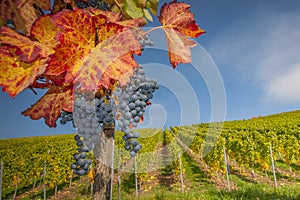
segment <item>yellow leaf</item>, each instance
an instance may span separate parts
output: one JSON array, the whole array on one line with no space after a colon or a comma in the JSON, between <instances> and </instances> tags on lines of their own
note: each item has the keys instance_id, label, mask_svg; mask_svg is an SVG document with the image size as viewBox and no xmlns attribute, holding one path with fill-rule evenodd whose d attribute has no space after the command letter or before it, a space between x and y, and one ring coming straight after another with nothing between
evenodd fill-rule
<instances>
[{"instance_id":1,"label":"yellow leaf","mask_svg":"<svg viewBox=\"0 0 300 200\"><path fill-rule=\"evenodd\" d=\"M145 19L147 19L152 22L153 22L153 19L148 9L143 9L144 16L147 18Z\"/></svg>"}]
</instances>

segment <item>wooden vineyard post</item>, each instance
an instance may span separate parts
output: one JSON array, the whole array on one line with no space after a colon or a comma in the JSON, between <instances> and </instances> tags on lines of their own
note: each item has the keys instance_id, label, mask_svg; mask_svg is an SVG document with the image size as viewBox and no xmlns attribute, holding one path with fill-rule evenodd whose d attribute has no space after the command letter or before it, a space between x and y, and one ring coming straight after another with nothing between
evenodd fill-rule
<instances>
[{"instance_id":1,"label":"wooden vineyard post","mask_svg":"<svg viewBox=\"0 0 300 200\"><path fill-rule=\"evenodd\" d=\"M91 181L90 185L91 183L91 197L93 197L93 186L94 188L93 184L94 185L92 181ZM92 163L90 166L90 170L93 170Z\"/></svg>"},{"instance_id":2,"label":"wooden vineyard post","mask_svg":"<svg viewBox=\"0 0 300 200\"><path fill-rule=\"evenodd\" d=\"M137 199L139 194L138 193L138 187L137 172L137 163L136 156L134 156L134 167L135 181L135 187L136 193L136 197Z\"/></svg>"},{"instance_id":3,"label":"wooden vineyard post","mask_svg":"<svg viewBox=\"0 0 300 200\"><path fill-rule=\"evenodd\" d=\"M43 177L44 189L44 200L46 200L46 161L44 161Z\"/></svg>"},{"instance_id":4,"label":"wooden vineyard post","mask_svg":"<svg viewBox=\"0 0 300 200\"><path fill-rule=\"evenodd\" d=\"M121 198L121 183L120 174L118 177L118 200L122 199Z\"/></svg>"},{"instance_id":5,"label":"wooden vineyard post","mask_svg":"<svg viewBox=\"0 0 300 200\"><path fill-rule=\"evenodd\" d=\"M226 173L226 176L228 188L229 192L231 190L229 178L228 164L227 160L227 156L225 146L223 147L224 155L224 161Z\"/></svg>"},{"instance_id":6,"label":"wooden vineyard post","mask_svg":"<svg viewBox=\"0 0 300 200\"><path fill-rule=\"evenodd\" d=\"M184 191L183 174L182 171L182 166L180 152L178 155L179 166L180 168L180 175L181 189L182 194Z\"/></svg>"},{"instance_id":7,"label":"wooden vineyard post","mask_svg":"<svg viewBox=\"0 0 300 200\"><path fill-rule=\"evenodd\" d=\"M1 160L0 165L0 200L2 200L2 183L3 169L3 160Z\"/></svg>"},{"instance_id":8,"label":"wooden vineyard post","mask_svg":"<svg viewBox=\"0 0 300 200\"><path fill-rule=\"evenodd\" d=\"M104 124L103 127L103 131L100 135L100 139L96 144L94 149L95 167L95 173L93 189L93 200L111 200L112 198L112 193L113 171L113 165L114 157L113 159L114 143L114 137L115 129L113 124Z\"/></svg>"},{"instance_id":9,"label":"wooden vineyard post","mask_svg":"<svg viewBox=\"0 0 300 200\"><path fill-rule=\"evenodd\" d=\"M69 183L69 190L72 186L72 182L73 176L73 169L71 172L71 175Z\"/></svg>"},{"instance_id":10,"label":"wooden vineyard post","mask_svg":"<svg viewBox=\"0 0 300 200\"><path fill-rule=\"evenodd\" d=\"M270 144L270 156L272 164L272 168L274 180L274 185L276 189L277 187L277 182L276 177L275 166L273 156L272 150L272 146Z\"/></svg>"}]
</instances>

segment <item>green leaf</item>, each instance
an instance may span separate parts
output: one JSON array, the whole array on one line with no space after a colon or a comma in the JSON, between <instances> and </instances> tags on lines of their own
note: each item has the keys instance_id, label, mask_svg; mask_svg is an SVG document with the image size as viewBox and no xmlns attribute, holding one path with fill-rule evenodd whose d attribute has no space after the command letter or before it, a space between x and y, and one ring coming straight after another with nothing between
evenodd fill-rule
<instances>
[{"instance_id":1,"label":"green leaf","mask_svg":"<svg viewBox=\"0 0 300 200\"><path fill-rule=\"evenodd\" d=\"M133 0L126 0L126 1L124 5L124 11L132 18L138 18L143 17L144 13L143 15L143 10L139 7L137 5L135 1Z\"/></svg>"},{"instance_id":2,"label":"green leaf","mask_svg":"<svg viewBox=\"0 0 300 200\"><path fill-rule=\"evenodd\" d=\"M137 1L137 5L142 8L145 8L146 6L146 4L147 0L135 0Z\"/></svg>"},{"instance_id":3,"label":"green leaf","mask_svg":"<svg viewBox=\"0 0 300 200\"><path fill-rule=\"evenodd\" d=\"M158 1L159 0L148 0L146 3L146 8L149 8L151 13L156 16L157 15Z\"/></svg>"},{"instance_id":4,"label":"green leaf","mask_svg":"<svg viewBox=\"0 0 300 200\"><path fill-rule=\"evenodd\" d=\"M153 19L148 9L143 9L143 12L146 19L152 22L153 22Z\"/></svg>"}]
</instances>

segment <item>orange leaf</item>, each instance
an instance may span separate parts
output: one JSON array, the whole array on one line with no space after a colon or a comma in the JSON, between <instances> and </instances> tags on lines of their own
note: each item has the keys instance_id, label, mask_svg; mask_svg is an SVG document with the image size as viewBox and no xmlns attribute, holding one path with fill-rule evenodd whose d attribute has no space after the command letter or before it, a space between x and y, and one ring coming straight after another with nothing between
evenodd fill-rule
<instances>
[{"instance_id":1,"label":"orange leaf","mask_svg":"<svg viewBox=\"0 0 300 200\"><path fill-rule=\"evenodd\" d=\"M34 22L30 32L31 34L31 36L44 45L50 48L54 49L59 43L55 38L56 35L59 30L56 26L52 21L50 16L48 15L44 15Z\"/></svg>"},{"instance_id":2,"label":"orange leaf","mask_svg":"<svg viewBox=\"0 0 300 200\"><path fill-rule=\"evenodd\" d=\"M206 32L197 25L194 19L194 15L190 11L190 5L181 2L177 2L176 0L167 5L166 2L162 7L160 12L159 21L163 24L163 28L167 38L167 42L168 46L170 62L174 68L180 63L187 63L191 62L191 53L189 48L194 46L197 44L193 41L188 39L188 37L193 37L195 38Z\"/></svg>"},{"instance_id":3,"label":"orange leaf","mask_svg":"<svg viewBox=\"0 0 300 200\"><path fill-rule=\"evenodd\" d=\"M100 15L105 16L107 21L110 22L115 22L119 21L121 17L120 18L120 13L110 12L106 11L102 11L102 10L90 7L86 8L88 9L84 9L86 13L87 13L91 16L96 16Z\"/></svg>"},{"instance_id":4,"label":"orange leaf","mask_svg":"<svg viewBox=\"0 0 300 200\"><path fill-rule=\"evenodd\" d=\"M25 21L23 17L21 15L19 10L16 5L16 3L11 0L2 0L0 4L0 17L4 22L8 19L10 19L14 20L16 27L16 29L25 30Z\"/></svg>"},{"instance_id":5,"label":"orange leaf","mask_svg":"<svg viewBox=\"0 0 300 200\"><path fill-rule=\"evenodd\" d=\"M14 97L33 83L38 75L40 75L45 72L46 64L45 66L46 59L41 59L43 60L38 59L32 63L28 63L20 62L18 58L13 55L13 54L3 47L0 50L0 86L3 86L2 90L8 92L11 97Z\"/></svg>"},{"instance_id":6,"label":"orange leaf","mask_svg":"<svg viewBox=\"0 0 300 200\"><path fill-rule=\"evenodd\" d=\"M94 169L90 169L92 170L89 170L87 177L89 178L91 183L94 183L95 173Z\"/></svg>"},{"instance_id":7,"label":"orange leaf","mask_svg":"<svg viewBox=\"0 0 300 200\"><path fill-rule=\"evenodd\" d=\"M24 116L28 116L32 119L34 120L38 120L42 118L44 118L46 124L50 127L56 127L56 121L60 115L62 110L63 109L67 111L72 111L72 99L73 101L72 94L72 89L69 89L65 91L62 90L61 87L53 87L48 90L49 91L30 108L25 111L21 112Z\"/></svg>"},{"instance_id":8,"label":"orange leaf","mask_svg":"<svg viewBox=\"0 0 300 200\"><path fill-rule=\"evenodd\" d=\"M131 54L125 54L119 58L109 66L103 74L100 80L100 82L102 85L107 87L109 84L111 79L118 80L119 80L119 84L122 86L129 82L130 78L133 74L133 70L131 69L138 67L138 65L134 60Z\"/></svg>"},{"instance_id":9,"label":"orange leaf","mask_svg":"<svg viewBox=\"0 0 300 200\"><path fill-rule=\"evenodd\" d=\"M5 21L8 19L13 19L16 25L16 29L24 30L26 34L30 32L31 27L34 22L38 17L39 10L36 10L33 5L35 5L45 10L50 10L50 1L48 0L2 0L0 6L0 18Z\"/></svg>"},{"instance_id":10,"label":"orange leaf","mask_svg":"<svg viewBox=\"0 0 300 200\"><path fill-rule=\"evenodd\" d=\"M141 55L140 45L130 29L145 22L140 19L129 20L122 22L111 22L108 20L116 21L118 16L114 13L99 11L90 8L86 10L76 9L72 11L68 10L64 10L53 15L51 19L56 26L61 30L57 32L55 39L60 42L55 48L55 53L50 56L50 60L45 74L56 76L66 72L65 79L66 83L72 83L75 78L82 83L82 88L90 90L97 89L102 85L108 87L110 79L120 80L121 84L129 81L129 77L131 69L138 66L133 57L133 54ZM96 26L98 36L96 39ZM96 40L98 43L95 48Z\"/></svg>"},{"instance_id":11,"label":"orange leaf","mask_svg":"<svg viewBox=\"0 0 300 200\"><path fill-rule=\"evenodd\" d=\"M62 30L56 35L56 39L61 43L55 48L55 53L50 56L50 60L47 67L46 74L51 75L58 75L66 71L66 82L71 82L74 80L74 76L78 71L83 62L83 58L88 54L95 45L95 40L96 30L94 26L92 21L92 17L87 14L83 11L79 9L73 11L69 10L64 10L55 14L51 18L57 27L58 27Z\"/></svg>"},{"instance_id":12,"label":"orange leaf","mask_svg":"<svg viewBox=\"0 0 300 200\"><path fill-rule=\"evenodd\" d=\"M85 57L83 64L79 73L76 80L81 83L81 87L85 89L92 90L99 88L102 85L107 88L109 83L109 78L113 78L117 80L121 79L123 74L125 74L133 68L138 66L132 55L134 54L141 55L140 44L129 29L125 29L121 26L117 24L110 23L102 26L100 31L101 38L99 38L100 43L95 47L87 57Z\"/></svg>"},{"instance_id":13,"label":"orange leaf","mask_svg":"<svg viewBox=\"0 0 300 200\"><path fill-rule=\"evenodd\" d=\"M144 18L133 18L135 19L126 20L118 22L116 22L116 23L125 27L133 27L142 26L146 25L146 22Z\"/></svg>"},{"instance_id":14,"label":"orange leaf","mask_svg":"<svg viewBox=\"0 0 300 200\"><path fill-rule=\"evenodd\" d=\"M53 49L51 49L38 42L34 41L31 41L28 37L21 35L7 27L1 27L0 30L0 39L0 43L5 44L11 45L13 47L17 49L15 52L19 57L21 61L27 62L31 62L36 60L38 58L47 58L50 54L54 53Z\"/></svg>"}]
</instances>

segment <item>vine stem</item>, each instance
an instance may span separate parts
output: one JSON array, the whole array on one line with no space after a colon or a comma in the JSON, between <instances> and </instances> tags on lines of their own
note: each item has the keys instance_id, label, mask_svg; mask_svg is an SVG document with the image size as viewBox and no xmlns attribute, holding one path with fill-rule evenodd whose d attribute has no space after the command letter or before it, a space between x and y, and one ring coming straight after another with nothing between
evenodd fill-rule
<instances>
[{"instance_id":1,"label":"vine stem","mask_svg":"<svg viewBox=\"0 0 300 200\"><path fill-rule=\"evenodd\" d=\"M114 1L117 6L117 7L121 9L121 6L119 2L117 1L119 0L114 0Z\"/></svg>"},{"instance_id":2,"label":"vine stem","mask_svg":"<svg viewBox=\"0 0 300 200\"><path fill-rule=\"evenodd\" d=\"M148 34L153 31L159 29L167 28L169 26L161 25L163 26L158 26L151 29L145 32L144 35Z\"/></svg>"}]
</instances>

